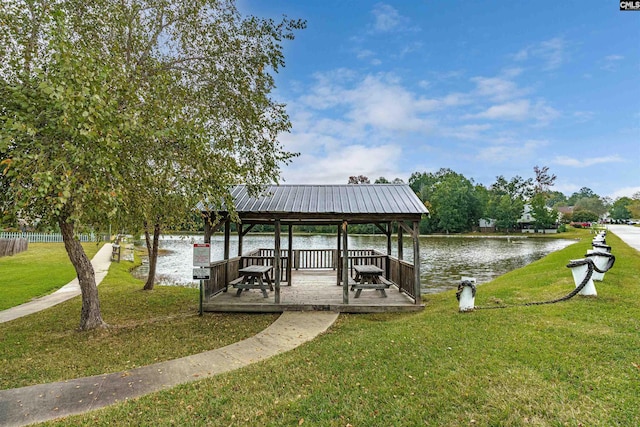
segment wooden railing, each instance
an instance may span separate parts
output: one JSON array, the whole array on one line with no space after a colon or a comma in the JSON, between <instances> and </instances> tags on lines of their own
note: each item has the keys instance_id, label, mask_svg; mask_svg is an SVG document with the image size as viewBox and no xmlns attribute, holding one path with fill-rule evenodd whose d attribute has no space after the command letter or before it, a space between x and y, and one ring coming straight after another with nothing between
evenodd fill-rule
<instances>
[{"instance_id":1,"label":"wooden railing","mask_svg":"<svg viewBox=\"0 0 640 427\"><path fill-rule=\"evenodd\" d=\"M337 260L336 254L337 250L331 249L311 249L307 250L293 250L293 266L296 270L301 269L337 269L336 258Z\"/></svg>"},{"instance_id":2,"label":"wooden railing","mask_svg":"<svg viewBox=\"0 0 640 427\"><path fill-rule=\"evenodd\" d=\"M414 268L412 264L374 250L349 250L349 264L350 276L354 276L353 265L374 265L382 269L385 277L395 283L401 291L415 299L414 276ZM271 249L256 249L240 257L236 257L228 260L217 261L210 264L211 272L211 280L205 282L205 298L212 296L223 290L227 283L239 277L239 269L252 265L273 265L275 250ZM312 269L329 268L337 270L337 280L339 284L342 280L342 263L343 257L336 257L337 250L327 249L293 250L293 267L297 269ZM281 281L288 282L287 270L289 250L285 249L281 251L280 265Z\"/></svg>"},{"instance_id":3,"label":"wooden railing","mask_svg":"<svg viewBox=\"0 0 640 427\"><path fill-rule=\"evenodd\" d=\"M241 257L240 266L239 268L244 268L251 265L261 265L274 266L274 258L275 250L271 249L257 249ZM288 282L287 265L288 267L288 250L281 250L280 261L280 281ZM270 278L274 279L276 275L272 274Z\"/></svg>"},{"instance_id":4,"label":"wooden railing","mask_svg":"<svg viewBox=\"0 0 640 427\"><path fill-rule=\"evenodd\" d=\"M407 262L390 256L390 273L388 278L395 283L399 287L400 291L404 292L415 300L416 299L415 290L415 286L414 268L413 264Z\"/></svg>"},{"instance_id":5,"label":"wooden railing","mask_svg":"<svg viewBox=\"0 0 640 427\"><path fill-rule=\"evenodd\" d=\"M380 252L373 250L348 250L349 262L349 267L350 275L354 278L354 273L353 269L354 265L373 265L383 269L383 276L388 278L388 266L387 264L388 256ZM338 283L342 281L342 263L343 257L340 257L338 263L338 275L337 277Z\"/></svg>"},{"instance_id":6,"label":"wooden railing","mask_svg":"<svg viewBox=\"0 0 640 427\"><path fill-rule=\"evenodd\" d=\"M204 291L206 299L220 292L225 288L227 283L235 279L239 276L239 268L241 257L236 257L228 260L215 261L210 264L211 276L210 274L211 279L204 282Z\"/></svg>"}]
</instances>

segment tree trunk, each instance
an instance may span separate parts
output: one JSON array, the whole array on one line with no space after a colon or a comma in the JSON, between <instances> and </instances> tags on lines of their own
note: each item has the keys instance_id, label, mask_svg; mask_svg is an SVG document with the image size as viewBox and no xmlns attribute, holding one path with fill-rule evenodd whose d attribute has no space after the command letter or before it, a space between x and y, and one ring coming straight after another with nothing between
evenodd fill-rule
<instances>
[{"instance_id":1,"label":"tree trunk","mask_svg":"<svg viewBox=\"0 0 640 427\"><path fill-rule=\"evenodd\" d=\"M80 330L87 330L108 326L102 319L100 309L100 305L94 270L92 265L79 241L74 238L74 227L73 223L67 223L65 219L60 219L59 223L65 247L71 262L76 271L81 291L82 302L82 306L80 322Z\"/></svg>"},{"instance_id":2,"label":"tree trunk","mask_svg":"<svg viewBox=\"0 0 640 427\"><path fill-rule=\"evenodd\" d=\"M159 241L160 229L160 224L156 223L154 226L153 235L153 242L151 242L148 227L145 226L145 236L146 244L148 252L149 270L147 280L143 289L146 290L153 290L155 282L155 277L157 261Z\"/></svg>"}]
</instances>

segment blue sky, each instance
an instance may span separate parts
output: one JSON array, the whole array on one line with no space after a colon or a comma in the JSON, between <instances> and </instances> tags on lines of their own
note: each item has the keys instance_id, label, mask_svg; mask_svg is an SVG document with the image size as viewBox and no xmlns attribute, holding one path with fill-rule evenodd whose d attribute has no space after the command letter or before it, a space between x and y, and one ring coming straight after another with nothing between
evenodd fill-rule
<instances>
[{"instance_id":1,"label":"blue sky","mask_svg":"<svg viewBox=\"0 0 640 427\"><path fill-rule=\"evenodd\" d=\"M433 172L446 167L489 187L498 175L534 177L533 166L548 166L557 177L554 189L569 195L585 186L601 196L618 197L640 192L640 12L621 12L617 0L511 2L507 1L430 1L238 0L241 13L276 18L283 16L306 19L308 28L297 33L295 41L285 43L286 66L276 77L277 89L273 97L285 103L293 125L292 132L279 138L287 150L301 153L291 164L282 168L282 182L290 184L315 183L346 183L350 175L367 175L372 181L379 177L408 179L412 172Z\"/></svg>"}]
</instances>

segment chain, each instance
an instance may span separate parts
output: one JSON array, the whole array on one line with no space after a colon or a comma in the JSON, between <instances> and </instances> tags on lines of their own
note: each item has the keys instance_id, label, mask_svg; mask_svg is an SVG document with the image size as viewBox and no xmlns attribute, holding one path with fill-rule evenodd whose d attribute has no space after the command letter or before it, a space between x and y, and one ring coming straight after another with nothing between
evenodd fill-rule
<instances>
[{"instance_id":1,"label":"chain","mask_svg":"<svg viewBox=\"0 0 640 427\"><path fill-rule=\"evenodd\" d=\"M523 303L523 304L504 305L483 307L479 306L474 307L474 309L492 309L507 308L513 306L527 306L551 304L569 300L581 291L591 279L594 270L600 272L591 259L583 259L570 262L566 267L574 267L586 264L588 270L586 276L578 286L571 292L563 297L548 301ZM458 287L458 292L456 295L459 301L459 295L462 291L460 290L466 286L464 281ZM616 257L611 256L614 261L609 262L611 268ZM475 286L473 286L473 294L475 297Z\"/></svg>"}]
</instances>

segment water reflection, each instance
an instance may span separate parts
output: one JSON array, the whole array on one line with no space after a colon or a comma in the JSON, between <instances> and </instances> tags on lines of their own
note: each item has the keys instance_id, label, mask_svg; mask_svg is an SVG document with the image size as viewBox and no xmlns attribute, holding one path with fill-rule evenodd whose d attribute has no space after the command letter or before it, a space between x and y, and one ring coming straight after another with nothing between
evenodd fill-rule
<instances>
[{"instance_id":1,"label":"water reflection","mask_svg":"<svg viewBox=\"0 0 640 427\"><path fill-rule=\"evenodd\" d=\"M478 283L485 283L507 272L524 266L575 242L567 239L506 238L445 237L422 236L420 240L420 252L422 293L432 293L457 287L461 276L475 277ZM182 238L173 236L162 236L160 246L164 254L159 257L157 269L159 283L189 285L195 283L191 280L192 274L193 243L203 243L202 236ZM323 235L295 235L293 241L293 249L335 249L337 242L336 236ZM366 249L371 248L386 252L386 238L382 236L349 236L348 245L350 249ZM272 235L249 235L243 239L243 251L260 248L274 248L274 243ZM212 236L212 260L223 259L224 236ZM408 261L413 262L413 252L411 239L405 237L403 247L404 258ZM231 256L237 255L237 237L231 237ZM394 238L392 246L392 255L397 256L397 244ZM283 238L281 245L283 249L287 248L287 239Z\"/></svg>"}]
</instances>

